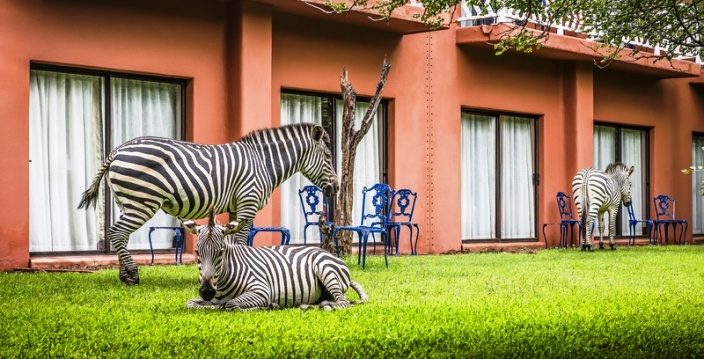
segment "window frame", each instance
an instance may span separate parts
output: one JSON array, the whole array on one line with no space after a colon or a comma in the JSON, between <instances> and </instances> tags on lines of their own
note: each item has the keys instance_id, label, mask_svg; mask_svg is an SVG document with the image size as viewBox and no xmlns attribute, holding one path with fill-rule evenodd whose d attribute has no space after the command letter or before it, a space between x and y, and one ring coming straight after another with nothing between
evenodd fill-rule
<instances>
[{"instance_id":1,"label":"window frame","mask_svg":"<svg viewBox=\"0 0 704 359\"><path fill-rule=\"evenodd\" d=\"M185 78L170 76L148 75L75 66L59 65L31 60L29 71L40 71L55 72L76 75L85 75L103 78L102 84L103 126L103 152L101 156L105 158L112 148L118 144L112 144L111 137L112 101L111 97L112 91L111 86L113 78L117 78L144 81L156 82L180 85L179 97L181 106L180 115L176 122L178 140L184 140L186 136L186 116L188 108L186 92L189 80ZM30 256L82 255L99 253L106 254L114 254L108 239L106 235L98 244L103 249L68 251L30 252ZM113 199L111 191L106 191L104 205L104 229L110 228L111 224ZM154 249L154 253L170 253L173 249ZM130 252L139 253L148 253L150 250L134 249Z\"/></svg>"},{"instance_id":2,"label":"window frame","mask_svg":"<svg viewBox=\"0 0 704 359\"><path fill-rule=\"evenodd\" d=\"M496 211L494 214L496 218L495 228L496 238L474 239L461 239L463 244L478 243L504 243L537 242L540 240L538 234L540 186L540 171L539 173L540 147L539 134L541 122L541 116L532 114L503 111L493 111L469 108L462 107L461 113L481 115L484 116L492 116L496 118L496 131L495 135L496 151L496 156L494 166L496 180L494 184L495 190ZM507 239L502 237L501 231L502 225L502 204L501 189L503 178L504 177L501 171L502 149L501 134L501 119L507 117L517 117L529 119L533 120L533 171L531 179L534 193L533 213L534 217L533 230L534 234L534 238L513 238Z\"/></svg>"},{"instance_id":3,"label":"window frame","mask_svg":"<svg viewBox=\"0 0 704 359\"><path fill-rule=\"evenodd\" d=\"M699 181L695 182L695 171L692 174L692 217L691 230L693 236L699 236L704 235L704 232L694 232L697 228L696 224L695 208L697 201L703 204L700 206L704 208L704 196L699 192L703 182ZM704 142L704 132L696 132L696 131L692 133L692 149L694 152L694 139L699 138ZM694 158L692 158L692 166L704 166L704 162L700 164L694 163ZM701 147L697 151L704 151ZM702 226L704 230L704 222Z\"/></svg>"}]
</instances>

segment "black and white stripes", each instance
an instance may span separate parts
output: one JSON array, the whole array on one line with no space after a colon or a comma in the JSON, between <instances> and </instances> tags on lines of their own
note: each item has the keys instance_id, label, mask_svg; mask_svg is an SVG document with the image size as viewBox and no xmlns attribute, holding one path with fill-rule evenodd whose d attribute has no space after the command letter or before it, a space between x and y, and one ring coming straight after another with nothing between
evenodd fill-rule
<instances>
[{"instance_id":1,"label":"black and white stripes","mask_svg":"<svg viewBox=\"0 0 704 359\"><path fill-rule=\"evenodd\" d=\"M599 246L603 249L603 241L604 225L602 219L603 212L609 212L609 237L611 250L615 249L614 243L615 223L619 208L622 202L626 206L631 206L631 188L630 175L634 172L634 167L629 167L622 163L618 162L608 165L605 171L588 168L578 171L573 180L572 184L573 196L582 223L584 243L581 250L592 250L591 236L594 221L598 219L600 235Z\"/></svg>"},{"instance_id":2,"label":"black and white stripes","mask_svg":"<svg viewBox=\"0 0 704 359\"><path fill-rule=\"evenodd\" d=\"M296 124L277 128L255 131L235 142L218 145L206 145L155 137L141 137L122 144L111 152L88 190L83 193L79 208L87 207L97 200L101 179L106 174L108 184L123 212L118 220L107 231L107 236L117 253L120 263L120 278L124 283L135 284L139 282L137 267L126 248L129 235L140 227L161 208L167 213L180 218L195 219L206 217L210 206L214 207L215 213L229 212L230 220L242 223L241 231L235 233L235 243L246 244L248 232L257 211L265 206L273 190L296 172L300 171L329 196L333 196L338 190L337 178L333 166L328 135L322 127L311 124Z\"/></svg>"},{"instance_id":3,"label":"black and white stripes","mask_svg":"<svg viewBox=\"0 0 704 359\"><path fill-rule=\"evenodd\" d=\"M318 247L292 246L254 247L231 244L224 237L241 226L238 222L232 222L224 226L218 225L212 214L207 225L199 225L192 221L184 221L184 226L190 231L198 235L197 250L200 275L200 297L189 300L186 305L191 308L200 308L237 310L241 311L298 307L305 309L316 306L322 309L338 309L353 305L343 294L351 287L358 293L360 299L356 303L366 302L368 297L360 285L351 279L349 270L344 262L330 253Z\"/></svg>"}]
</instances>

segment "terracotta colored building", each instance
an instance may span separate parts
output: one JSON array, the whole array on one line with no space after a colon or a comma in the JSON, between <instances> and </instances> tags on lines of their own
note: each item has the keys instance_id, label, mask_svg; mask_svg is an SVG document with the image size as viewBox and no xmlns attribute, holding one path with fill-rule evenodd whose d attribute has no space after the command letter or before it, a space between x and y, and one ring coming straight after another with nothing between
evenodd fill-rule
<instances>
[{"instance_id":1,"label":"terracotta colored building","mask_svg":"<svg viewBox=\"0 0 704 359\"><path fill-rule=\"evenodd\" d=\"M577 169L619 160L634 166L634 207L639 218L653 217L652 197L663 192L677 198L677 216L691 221L688 242L704 235L704 206L692 176L680 172L694 163L704 164L704 76L698 63L676 59L672 64L622 60L600 70L582 38L554 34L540 51L529 54L507 53L497 58L487 43L492 41L494 25L455 24L430 33L411 16L422 9L408 4L389 21L372 21L362 11L335 16L295 0L203 1L174 0L124 1L48 0L0 0L0 109L4 131L0 132L0 199L0 234L0 270L29 266L30 258L50 254L111 253L102 233L116 211L110 200L90 211L76 210L78 202L111 147L138 135L157 135L210 144L233 141L254 129L304 121L322 123L335 139L340 114L339 75L345 65L360 98L358 113L365 108L365 97L373 94L385 56L392 66L374 127L359 156L357 188L383 180L395 188L408 187L419 192L415 216L421 228L418 250L422 253L526 247L543 249L542 224L559 218L554 197L558 191L570 192L570 182ZM303 241L298 219L297 179L277 190L254 222L259 225L284 225L292 227L294 244ZM136 251L148 249L146 228L133 235L129 248ZM166 251L171 244L168 236L160 234L153 245ZM554 227L548 231L548 246L555 247L560 237ZM278 242L276 236L263 234L257 244ZM173 225L173 219L159 217L152 225ZM626 236L629 228L621 221L616 236ZM409 253L407 240L402 240L402 252ZM186 251L193 251L190 237ZM639 243L647 241L640 231Z\"/></svg>"}]
</instances>

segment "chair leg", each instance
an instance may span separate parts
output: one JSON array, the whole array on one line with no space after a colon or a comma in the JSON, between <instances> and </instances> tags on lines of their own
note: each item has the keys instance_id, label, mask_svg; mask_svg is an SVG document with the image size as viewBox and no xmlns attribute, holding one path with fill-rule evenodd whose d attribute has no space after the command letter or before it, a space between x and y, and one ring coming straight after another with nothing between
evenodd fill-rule
<instances>
[{"instance_id":1,"label":"chair leg","mask_svg":"<svg viewBox=\"0 0 704 359\"><path fill-rule=\"evenodd\" d=\"M150 229L148 235L149 242L151 255L151 263L149 264L153 264L154 260L154 254L151 235L153 230L155 229L151 228Z\"/></svg>"},{"instance_id":2,"label":"chair leg","mask_svg":"<svg viewBox=\"0 0 704 359\"><path fill-rule=\"evenodd\" d=\"M414 226L416 229L416 235L415 242L415 246L412 246L413 250L413 255L417 255L418 254L417 249L419 233L419 226L418 224L414 224Z\"/></svg>"},{"instance_id":3,"label":"chair leg","mask_svg":"<svg viewBox=\"0 0 704 359\"><path fill-rule=\"evenodd\" d=\"M383 237L385 237L385 243L386 243L384 252L385 262L386 268L388 268L388 252L386 249L387 245L389 249L391 249L391 239L388 234L384 233L380 235Z\"/></svg>"}]
</instances>

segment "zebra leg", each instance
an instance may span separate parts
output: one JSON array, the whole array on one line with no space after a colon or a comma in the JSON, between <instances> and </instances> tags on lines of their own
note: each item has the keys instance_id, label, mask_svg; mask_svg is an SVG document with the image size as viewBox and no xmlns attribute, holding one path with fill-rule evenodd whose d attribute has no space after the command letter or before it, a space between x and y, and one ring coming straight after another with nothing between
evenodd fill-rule
<instances>
[{"instance_id":1,"label":"zebra leg","mask_svg":"<svg viewBox=\"0 0 704 359\"><path fill-rule=\"evenodd\" d=\"M331 267L318 264L315 269L315 273L318 280L325 288L332 300L323 300L317 304L318 308L322 310L331 310L351 307L352 303L346 298L344 294L348 287L348 285L344 284L338 273L334 271ZM306 309L311 306L306 306L302 305L300 309ZM366 300L367 298L363 298L361 294L359 296ZM360 288L362 286L356 285ZM363 294L366 297L366 293Z\"/></svg>"},{"instance_id":2,"label":"zebra leg","mask_svg":"<svg viewBox=\"0 0 704 359\"><path fill-rule=\"evenodd\" d=\"M597 217L596 212L590 210L587 214L586 223L585 230L584 228L585 234L585 238L582 247L582 251L589 251L589 252L593 251L592 240L592 229L594 222Z\"/></svg>"},{"instance_id":3,"label":"zebra leg","mask_svg":"<svg viewBox=\"0 0 704 359\"><path fill-rule=\"evenodd\" d=\"M599 249L604 249L603 240L603 232L605 227L603 221L603 217L599 217L598 219L600 235L599 244Z\"/></svg>"},{"instance_id":4,"label":"zebra leg","mask_svg":"<svg viewBox=\"0 0 704 359\"><path fill-rule=\"evenodd\" d=\"M199 297L198 297L191 299L186 302L186 306L187 308L196 309L212 309L210 310L220 309L220 306L216 305L209 301L205 301Z\"/></svg>"},{"instance_id":5,"label":"zebra leg","mask_svg":"<svg viewBox=\"0 0 704 359\"><path fill-rule=\"evenodd\" d=\"M223 303L217 304L218 309L234 311L244 311L267 310L278 309L281 307L276 303L272 302L268 293L263 290L258 290L252 291L245 292L234 298Z\"/></svg>"},{"instance_id":6,"label":"zebra leg","mask_svg":"<svg viewBox=\"0 0 704 359\"><path fill-rule=\"evenodd\" d=\"M122 214L115 224L112 225L107 231L107 236L118 257L119 263L119 274L120 280L126 284L131 285L139 284L139 280L138 267L129 253L126 248L130 234L143 225L146 221L140 216L131 216Z\"/></svg>"},{"instance_id":7,"label":"zebra leg","mask_svg":"<svg viewBox=\"0 0 704 359\"><path fill-rule=\"evenodd\" d=\"M612 211L609 211L609 241L610 249L612 250L616 250L615 243L614 244L615 225L617 213L616 209Z\"/></svg>"}]
</instances>

